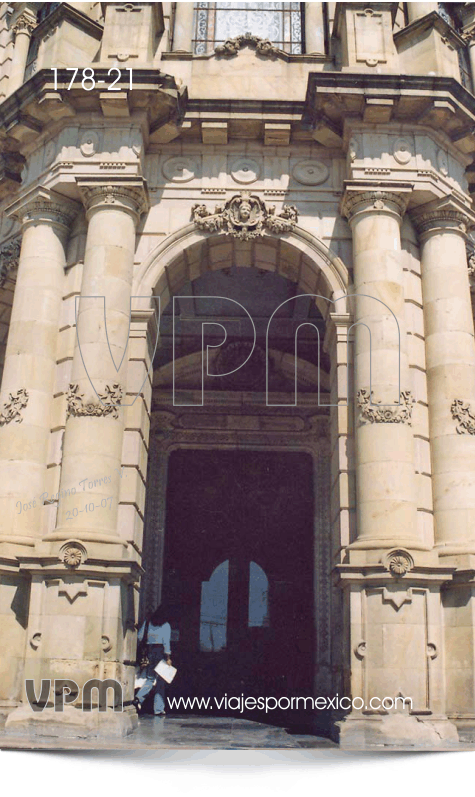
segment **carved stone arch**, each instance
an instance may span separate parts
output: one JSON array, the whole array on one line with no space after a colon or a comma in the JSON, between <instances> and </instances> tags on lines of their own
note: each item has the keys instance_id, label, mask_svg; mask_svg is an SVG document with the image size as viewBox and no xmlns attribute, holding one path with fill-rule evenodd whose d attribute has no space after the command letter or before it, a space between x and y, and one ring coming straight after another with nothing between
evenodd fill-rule
<instances>
[{"instance_id":1,"label":"carved stone arch","mask_svg":"<svg viewBox=\"0 0 475 797\"><path fill-rule=\"evenodd\" d=\"M297 283L302 293L318 294L316 303L324 319L337 308L330 303L346 295L348 284L348 270L342 261L323 242L307 231L298 227L284 236L265 234L254 242L242 241L219 234L200 231L191 223L171 234L146 257L139 268L134 281L133 295L145 297L156 294L163 298L162 311L168 302L171 293L175 294L182 285L199 277L201 273L200 264L205 259L211 269L216 270L229 268L231 259L238 266L253 266L268 271L275 271L285 278ZM338 302L338 313L347 313L346 300Z\"/></svg>"}]
</instances>

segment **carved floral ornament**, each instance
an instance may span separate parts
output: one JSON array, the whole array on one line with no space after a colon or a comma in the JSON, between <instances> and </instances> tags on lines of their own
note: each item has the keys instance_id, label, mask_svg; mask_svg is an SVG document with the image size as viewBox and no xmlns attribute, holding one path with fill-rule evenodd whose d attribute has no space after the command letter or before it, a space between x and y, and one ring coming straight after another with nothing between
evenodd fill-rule
<instances>
[{"instance_id":1,"label":"carved floral ornament","mask_svg":"<svg viewBox=\"0 0 475 797\"><path fill-rule=\"evenodd\" d=\"M87 558L87 552L84 546L79 542L75 540L68 540L61 548L59 554L59 559L68 567L72 569L78 568Z\"/></svg>"},{"instance_id":2,"label":"carved floral ornament","mask_svg":"<svg viewBox=\"0 0 475 797\"><path fill-rule=\"evenodd\" d=\"M8 400L4 403L2 412L0 410L0 427L14 421L17 423L21 423L23 419L20 412L27 406L29 398L28 392L23 387L13 394L10 392Z\"/></svg>"},{"instance_id":3,"label":"carved floral ornament","mask_svg":"<svg viewBox=\"0 0 475 797\"><path fill-rule=\"evenodd\" d=\"M410 553L404 549L393 549L386 554L383 561L384 566L393 577L400 578L406 575L414 566L414 560Z\"/></svg>"},{"instance_id":4,"label":"carved floral ornament","mask_svg":"<svg viewBox=\"0 0 475 797\"><path fill-rule=\"evenodd\" d=\"M16 238L3 246L0 250L0 289L4 286L8 277L17 270L19 261L20 250L21 246L20 239Z\"/></svg>"},{"instance_id":5,"label":"carved floral ornament","mask_svg":"<svg viewBox=\"0 0 475 797\"><path fill-rule=\"evenodd\" d=\"M357 405L360 410L362 418L371 423L407 423L410 427L412 424L412 412L415 401L410 390L400 392L400 400L398 405L396 402L394 407L385 405L380 407L381 402L373 402L373 391L370 392L364 389L357 391Z\"/></svg>"},{"instance_id":6,"label":"carved floral ornament","mask_svg":"<svg viewBox=\"0 0 475 797\"><path fill-rule=\"evenodd\" d=\"M120 384L116 383L111 386L106 385L103 393L98 393L99 402L84 402L84 394L79 393L79 384L70 384L69 390L67 396L67 409L68 415L79 417L86 416L104 416L112 414L114 419L118 419L118 408L123 397L123 391Z\"/></svg>"},{"instance_id":7,"label":"carved floral ornament","mask_svg":"<svg viewBox=\"0 0 475 797\"><path fill-rule=\"evenodd\" d=\"M279 55L283 55L283 51L273 45L270 40L261 38L255 35L254 36L250 31L232 38L226 40L223 45L219 45L215 47L215 54L223 56L235 56L243 46L247 45L254 49L258 55L266 57L275 57Z\"/></svg>"},{"instance_id":8,"label":"carved floral ornament","mask_svg":"<svg viewBox=\"0 0 475 797\"><path fill-rule=\"evenodd\" d=\"M258 196L243 192L234 196L223 205L217 205L213 214L205 205L197 203L192 208L192 214L193 220L198 228L210 232L221 232L243 240L247 240L261 236L266 231L278 234L290 233L294 228L298 220L298 212L295 206L283 205L280 215L275 215L275 206L266 207L265 203Z\"/></svg>"},{"instance_id":9,"label":"carved floral ornament","mask_svg":"<svg viewBox=\"0 0 475 797\"><path fill-rule=\"evenodd\" d=\"M469 404L459 399L455 399L451 406L451 410L452 418L459 422L456 428L457 433L475 435L475 413L471 408Z\"/></svg>"}]
</instances>

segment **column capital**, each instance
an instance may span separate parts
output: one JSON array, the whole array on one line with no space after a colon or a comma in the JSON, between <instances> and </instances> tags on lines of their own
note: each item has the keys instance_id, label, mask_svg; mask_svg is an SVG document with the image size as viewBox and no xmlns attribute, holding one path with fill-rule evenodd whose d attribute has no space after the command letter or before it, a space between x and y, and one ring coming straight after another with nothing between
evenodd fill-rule
<instances>
[{"instance_id":1,"label":"column capital","mask_svg":"<svg viewBox=\"0 0 475 797\"><path fill-rule=\"evenodd\" d=\"M447 230L454 233L458 233L465 238L467 229L475 225L475 214L465 205L453 196L449 196L429 202L415 209L411 212L411 219L420 237Z\"/></svg>"},{"instance_id":2,"label":"column capital","mask_svg":"<svg viewBox=\"0 0 475 797\"><path fill-rule=\"evenodd\" d=\"M41 221L69 229L79 210L80 204L42 186L38 186L28 192L6 208L5 214L9 217L21 222L23 227L30 223Z\"/></svg>"},{"instance_id":3,"label":"column capital","mask_svg":"<svg viewBox=\"0 0 475 797\"><path fill-rule=\"evenodd\" d=\"M389 213L402 219L406 209L413 187L411 183L402 182L380 183L353 181L345 181L345 190L341 204L341 212L350 222L361 213Z\"/></svg>"},{"instance_id":4,"label":"column capital","mask_svg":"<svg viewBox=\"0 0 475 797\"><path fill-rule=\"evenodd\" d=\"M37 24L35 16L27 11L23 11L16 19L12 26L12 31L14 32L15 36L19 33L25 33L30 37Z\"/></svg>"},{"instance_id":5,"label":"column capital","mask_svg":"<svg viewBox=\"0 0 475 797\"><path fill-rule=\"evenodd\" d=\"M146 181L143 177L127 177L123 176L119 179L115 180L94 177L77 180L79 191L86 210L88 220L93 212L104 209L119 209L132 215L137 223L142 213L146 212L149 207L149 199Z\"/></svg>"}]
</instances>

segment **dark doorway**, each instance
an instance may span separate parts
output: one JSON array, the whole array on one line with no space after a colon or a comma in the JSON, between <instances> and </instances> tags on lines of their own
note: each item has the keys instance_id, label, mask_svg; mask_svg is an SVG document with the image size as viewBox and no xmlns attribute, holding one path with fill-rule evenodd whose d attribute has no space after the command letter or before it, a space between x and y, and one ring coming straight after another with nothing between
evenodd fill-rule
<instances>
[{"instance_id":1,"label":"dark doorway","mask_svg":"<svg viewBox=\"0 0 475 797\"><path fill-rule=\"evenodd\" d=\"M210 715L238 714L244 718L302 729L310 719L310 712L282 709L265 712L257 706L241 713L233 700L230 708L226 702L231 696L288 698L313 695L314 656L313 585L314 572L312 459L309 454L292 452L178 450L172 453L169 461L163 586L163 599L170 607L174 632L173 657L180 672L169 692L169 697L210 697L209 707L200 711L197 705L188 711Z\"/></svg>"}]
</instances>

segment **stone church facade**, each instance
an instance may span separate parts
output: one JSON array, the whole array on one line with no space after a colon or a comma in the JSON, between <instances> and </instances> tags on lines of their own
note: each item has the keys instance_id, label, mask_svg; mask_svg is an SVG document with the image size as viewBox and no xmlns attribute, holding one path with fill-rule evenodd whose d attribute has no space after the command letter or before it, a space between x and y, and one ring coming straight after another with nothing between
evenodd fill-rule
<instances>
[{"instance_id":1,"label":"stone church facade","mask_svg":"<svg viewBox=\"0 0 475 797\"><path fill-rule=\"evenodd\" d=\"M471 190L475 144L475 3L120 3L0 3L0 711L7 734L105 737L131 733L138 723L133 701L137 621L165 597L178 607L174 646L193 663L212 652L217 668L255 641L260 650L283 651L279 623L298 648L294 694L361 697L360 703L312 713L313 728L350 748L387 745L455 746L475 740L475 349L471 291L475 266ZM35 712L25 697L25 680L74 680L80 688L90 679L117 679L123 687L124 711L82 711L81 695L59 715L50 703ZM224 562L228 603L220 620L204 618L203 595ZM266 610L252 622L246 613L249 593L259 582ZM402 707L369 706L372 698L401 699Z\"/></svg>"}]
</instances>

